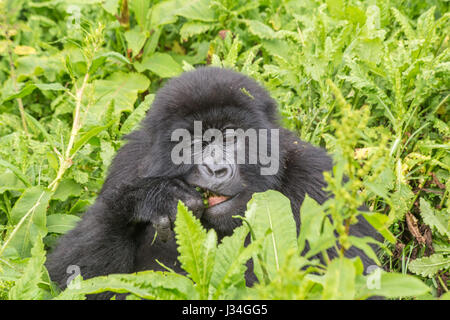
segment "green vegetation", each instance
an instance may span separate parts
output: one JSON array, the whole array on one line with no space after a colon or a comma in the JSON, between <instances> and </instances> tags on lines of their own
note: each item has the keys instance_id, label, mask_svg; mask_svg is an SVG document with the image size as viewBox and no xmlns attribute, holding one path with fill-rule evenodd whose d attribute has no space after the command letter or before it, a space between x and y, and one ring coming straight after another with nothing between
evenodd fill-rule
<instances>
[{"instance_id":1,"label":"green vegetation","mask_svg":"<svg viewBox=\"0 0 450 320\"><path fill-rule=\"evenodd\" d=\"M233 0L160 1L132 0L39 1L0 0L0 299L82 299L85 294L106 291L131 294L127 298L174 299L363 299L375 295L397 298L441 299L450 298L450 199L449 91L450 86L449 1L381 0L359 1L355 0L255 1ZM112 158L123 142L121 138L134 129L150 107L155 93L167 79L205 63L242 71L262 83L279 103L283 124L305 140L328 149L334 158L335 168L326 178L335 197L321 205L307 197L301 209L302 228L298 238L288 200L274 190L255 195L249 204L242 226L219 244L215 232L205 230L181 202L175 228L181 263L187 277L169 271L107 276L87 280L75 279L69 289L61 292L51 283L44 265L47 251L57 239L75 225L100 189ZM374 239L350 237L347 229L361 214L385 236L379 260L370 246ZM349 246L356 246L378 261L382 268L363 276L361 260L343 257ZM245 262L252 257L260 284L247 289L244 282ZM306 258L335 246L340 257L324 263ZM306 257L300 256L307 238L311 248ZM363 203L369 204L370 212L357 211ZM250 232L252 243L244 248L244 240Z\"/></svg>"}]
</instances>

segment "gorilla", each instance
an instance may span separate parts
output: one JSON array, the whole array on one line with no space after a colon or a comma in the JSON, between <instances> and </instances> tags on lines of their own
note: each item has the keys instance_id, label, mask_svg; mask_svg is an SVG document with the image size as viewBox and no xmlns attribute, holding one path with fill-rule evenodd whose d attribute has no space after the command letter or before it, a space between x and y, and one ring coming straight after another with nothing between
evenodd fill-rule
<instances>
[{"instance_id":1,"label":"gorilla","mask_svg":"<svg viewBox=\"0 0 450 320\"><path fill-rule=\"evenodd\" d=\"M178 252L173 230L179 200L183 201L206 228L214 228L220 239L231 234L241 221L231 216L244 214L247 204L253 193L271 189L279 191L290 199L298 231L300 227L299 210L306 193L321 204L330 196L323 190L326 185L322 172L332 170L332 161L325 151L300 140L296 135L280 126L277 113L277 105L264 88L248 77L235 71L212 67L202 67L172 79L158 91L152 106L138 129L127 136L127 142L118 152L111 165L108 176L96 201L83 216L75 228L60 238L59 243L49 256L47 266L51 279L64 288L70 275L67 271L70 265L78 266L84 279L115 273L128 273L145 270L165 270L156 260L178 272L183 273L177 260ZM278 171L274 174L262 174L262 161L237 163L222 161L215 161L214 157L198 161L174 163L173 152L179 142L173 140L173 133L179 130L192 134L200 121L203 130L214 129L227 135L230 129L252 129L278 133L277 157L272 157ZM351 227L350 234L358 236L370 236L379 240L379 234L361 217L359 222ZM348 256L360 256L365 267L374 263L359 249L352 247L347 252ZM214 139L207 141L196 141L195 136L193 141L184 144L187 149L192 145L204 150L213 144ZM256 279L249 261L245 282L250 286ZM235 139L227 139L227 144L236 144ZM250 149L250 139L243 144ZM243 160L249 160L248 153Z\"/></svg>"}]
</instances>

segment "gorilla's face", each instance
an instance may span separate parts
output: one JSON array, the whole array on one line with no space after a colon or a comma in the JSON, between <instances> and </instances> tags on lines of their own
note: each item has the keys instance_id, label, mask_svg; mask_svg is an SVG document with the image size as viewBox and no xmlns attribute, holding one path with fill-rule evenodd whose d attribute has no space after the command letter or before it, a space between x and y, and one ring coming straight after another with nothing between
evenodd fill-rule
<instances>
[{"instance_id":1,"label":"gorilla's face","mask_svg":"<svg viewBox=\"0 0 450 320\"><path fill-rule=\"evenodd\" d=\"M230 230L236 225L231 216L244 214L247 203L253 193L275 188L280 176L282 154L279 154L276 109L275 103L257 83L242 75L231 71L220 69L221 78L217 77L218 68L204 68L196 71L196 76L190 78L190 72L172 80L158 92L153 106L146 119L145 126L152 141L149 147L149 161L141 164L140 169L143 177L169 176L181 179L194 188L202 195L205 208L202 217L204 224L219 230L223 229Z\"/></svg>"}]
</instances>

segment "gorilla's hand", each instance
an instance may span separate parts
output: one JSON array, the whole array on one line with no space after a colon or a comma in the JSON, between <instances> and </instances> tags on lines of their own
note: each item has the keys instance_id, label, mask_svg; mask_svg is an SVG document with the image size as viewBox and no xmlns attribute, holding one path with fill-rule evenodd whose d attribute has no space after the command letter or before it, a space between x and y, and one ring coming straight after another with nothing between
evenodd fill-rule
<instances>
[{"instance_id":1,"label":"gorilla's hand","mask_svg":"<svg viewBox=\"0 0 450 320\"><path fill-rule=\"evenodd\" d=\"M173 235L172 231L177 212L178 201L181 200L193 213L197 218L201 218L204 210L204 206L201 194L192 186L179 179L169 179L171 180L156 181L150 182L147 190L144 190L145 196L142 200L136 204L134 219L140 222L150 222L155 228L159 237L162 241L166 241Z\"/></svg>"}]
</instances>

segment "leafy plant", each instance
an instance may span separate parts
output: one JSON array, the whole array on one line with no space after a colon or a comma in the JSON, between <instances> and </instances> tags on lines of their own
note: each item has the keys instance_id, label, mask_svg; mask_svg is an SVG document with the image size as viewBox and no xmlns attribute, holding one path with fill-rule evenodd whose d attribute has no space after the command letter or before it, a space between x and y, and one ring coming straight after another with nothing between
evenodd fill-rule
<instances>
[{"instance_id":1,"label":"leafy plant","mask_svg":"<svg viewBox=\"0 0 450 320\"><path fill-rule=\"evenodd\" d=\"M191 2L172 0L153 2L137 0L91 1L84 3L19 1L5 0L0 3L0 298L16 299L82 298L85 294L104 291L130 292L129 298L279 298L294 299L347 298L360 299L375 295L391 297L448 297L450 237L449 209L450 167L449 142L449 3L444 1L384 1L330 0L286 1L198 0ZM334 155L335 167L326 178L334 198L320 205L307 197L302 207L302 227L297 237L288 202L274 192L256 195L250 204L242 226L219 243L212 231L206 232L182 206L176 228L182 265L188 273L188 277L167 272L146 272L135 275L113 275L82 281L81 289L69 289L60 294L50 280L44 266L45 255L60 235L73 227L99 191L115 151L123 144L122 137L137 127L151 105L155 93L166 79L196 66L208 64L236 69L254 78L264 85L278 102L283 124L305 140L328 149ZM348 231L361 214L386 238L381 254L373 252L371 239L352 237ZM363 276L360 261L346 259L346 252L352 245L361 249L388 271ZM245 263L251 256L259 282L254 288L246 288L243 279ZM327 249L336 251L337 259L327 260ZM417 274L429 288L427 293L422 283L407 273ZM186 229L197 235L191 239L185 238ZM307 243L311 250L301 256ZM358 211L364 203L369 211ZM324 261L313 258L320 253Z\"/></svg>"}]
</instances>

